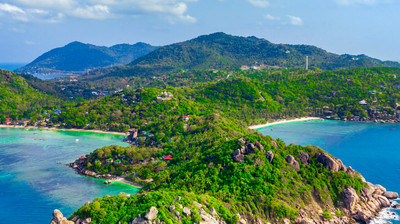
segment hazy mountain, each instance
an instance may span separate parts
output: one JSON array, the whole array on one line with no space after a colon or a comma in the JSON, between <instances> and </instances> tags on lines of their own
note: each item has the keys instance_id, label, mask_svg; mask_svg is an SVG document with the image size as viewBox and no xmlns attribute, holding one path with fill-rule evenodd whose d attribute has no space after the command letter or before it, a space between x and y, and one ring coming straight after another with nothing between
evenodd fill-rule
<instances>
[{"instance_id":1,"label":"hazy mountain","mask_svg":"<svg viewBox=\"0 0 400 224\"><path fill-rule=\"evenodd\" d=\"M145 43L137 43L133 45L127 44L121 44L110 47L97 46L89 44L85 44L80 42L72 42L63 47L54 49L40 56L32 62L21 68L15 70L16 72L23 73L37 73L41 74L52 73L81 73L89 69L117 65L126 64L158 48Z\"/></svg>"}]
</instances>

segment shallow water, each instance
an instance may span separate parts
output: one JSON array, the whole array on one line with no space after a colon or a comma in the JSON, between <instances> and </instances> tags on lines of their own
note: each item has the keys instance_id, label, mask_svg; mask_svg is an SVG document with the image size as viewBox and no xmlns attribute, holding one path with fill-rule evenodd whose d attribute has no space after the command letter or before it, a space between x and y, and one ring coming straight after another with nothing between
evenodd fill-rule
<instances>
[{"instance_id":1,"label":"shallow water","mask_svg":"<svg viewBox=\"0 0 400 224\"><path fill-rule=\"evenodd\" d=\"M43 223L49 223L54 209L60 209L65 216L70 216L72 212L80 207L87 201L91 201L95 198L122 192L133 194L140 190L125 184L115 183L104 185L101 180L81 176L76 174L74 170L64 165L73 161L78 157L86 154L100 147L114 144L127 145L121 141L123 137L116 135L83 132L63 131L39 130L32 129L28 130L9 128L0 128L0 223L30 223L34 224Z\"/></svg>"},{"instance_id":2,"label":"shallow water","mask_svg":"<svg viewBox=\"0 0 400 224\"><path fill-rule=\"evenodd\" d=\"M288 144L293 143L303 145L316 145L342 160L346 166L351 166L363 175L367 181L384 186L389 191L393 191L400 192L400 124L386 124L364 123L335 121L317 120L316 121L296 122L276 125L264 128L258 129L263 134L282 139ZM393 223L400 223L400 221L391 219L381 219L378 223L382 223L388 220Z\"/></svg>"}]
</instances>

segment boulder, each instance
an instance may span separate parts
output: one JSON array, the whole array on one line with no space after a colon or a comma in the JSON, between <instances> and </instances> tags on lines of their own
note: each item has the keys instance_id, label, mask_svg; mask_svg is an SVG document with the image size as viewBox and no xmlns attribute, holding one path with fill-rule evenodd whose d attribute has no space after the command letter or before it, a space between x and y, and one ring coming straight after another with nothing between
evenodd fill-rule
<instances>
[{"instance_id":1,"label":"boulder","mask_svg":"<svg viewBox=\"0 0 400 224\"><path fill-rule=\"evenodd\" d=\"M272 163L274 156L273 152L271 151L267 151L266 153L266 157L271 164L272 164Z\"/></svg>"},{"instance_id":2,"label":"boulder","mask_svg":"<svg viewBox=\"0 0 400 224\"><path fill-rule=\"evenodd\" d=\"M171 213L173 213L176 208L176 206L174 205L170 205L169 208L168 208Z\"/></svg>"},{"instance_id":3,"label":"boulder","mask_svg":"<svg viewBox=\"0 0 400 224\"><path fill-rule=\"evenodd\" d=\"M359 223L363 223L365 224L369 223L369 216L363 212L362 211L358 211L355 217L354 216L355 220Z\"/></svg>"},{"instance_id":4,"label":"boulder","mask_svg":"<svg viewBox=\"0 0 400 224\"><path fill-rule=\"evenodd\" d=\"M297 154L297 157L300 159L301 163L305 165L306 166L308 166L309 162L310 155L309 157L308 153L304 152L300 152L302 153Z\"/></svg>"},{"instance_id":5,"label":"boulder","mask_svg":"<svg viewBox=\"0 0 400 224\"><path fill-rule=\"evenodd\" d=\"M233 161L236 162L244 162L245 159L243 154L239 154L235 156L231 156L233 157Z\"/></svg>"},{"instance_id":6,"label":"boulder","mask_svg":"<svg viewBox=\"0 0 400 224\"><path fill-rule=\"evenodd\" d=\"M353 188L348 186L342 191L343 201L347 209L352 210L353 210L359 200L359 198L356 192Z\"/></svg>"},{"instance_id":7,"label":"boulder","mask_svg":"<svg viewBox=\"0 0 400 224\"><path fill-rule=\"evenodd\" d=\"M202 208L199 210L199 214L202 220L201 222L200 220L200 224L219 224L219 222L216 218L205 211L204 208Z\"/></svg>"},{"instance_id":8,"label":"boulder","mask_svg":"<svg viewBox=\"0 0 400 224\"><path fill-rule=\"evenodd\" d=\"M256 142L255 145L258 149L264 152L265 152L264 146L260 143L258 142Z\"/></svg>"},{"instance_id":9,"label":"boulder","mask_svg":"<svg viewBox=\"0 0 400 224\"><path fill-rule=\"evenodd\" d=\"M398 193L394 192L385 191L387 192L383 193L383 197L384 196L389 199L397 199L399 197Z\"/></svg>"},{"instance_id":10,"label":"boulder","mask_svg":"<svg viewBox=\"0 0 400 224\"><path fill-rule=\"evenodd\" d=\"M352 176L357 173L356 172L350 165L349 167L347 167L346 173Z\"/></svg>"},{"instance_id":11,"label":"boulder","mask_svg":"<svg viewBox=\"0 0 400 224\"><path fill-rule=\"evenodd\" d=\"M245 144L246 142L247 141L243 138L239 138L241 139L238 139L238 143L241 144Z\"/></svg>"},{"instance_id":12,"label":"boulder","mask_svg":"<svg viewBox=\"0 0 400 224\"><path fill-rule=\"evenodd\" d=\"M152 222L144 219L139 216L140 217L136 217L131 223L132 224L152 224Z\"/></svg>"},{"instance_id":13,"label":"boulder","mask_svg":"<svg viewBox=\"0 0 400 224\"><path fill-rule=\"evenodd\" d=\"M179 201L183 198L180 196L179 196L175 199L173 200L175 201Z\"/></svg>"},{"instance_id":14,"label":"boulder","mask_svg":"<svg viewBox=\"0 0 400 224\"><path fill-rule=\"evenodd\" d=\"M392 208L396 209L400 209L400 204L395 204L391 206Z\"/></svg>"},{"instance_id":15,"label":"boulder","mask_svg":"<svg viewBox=\"0 0 400 224\"><path fill-rule=\"evenodd\" d=\"M240 154L241 154L241 150L239 149L235 150L232 154L232 156L236 156Z\"/></svg>"},{"instance_id":16,"label":"boulder","mask_svg":"<svg viewBox=\"0 0 400 224\"><path fill-rule=\"evenodd\" d=\"M390 201L385 197L381 195L377 196L377 198L381 204L382 209L383 208L390 207Z\"/></svg>"},{"instance_id":17,"label":"boulder","mask_svg":"<svg viewBox=\"0 0 400 224\"><path fill-rule=\"evenodd\" d=\"M214 216L218 216L218 214L214 208L212 207L210 210L210 214Z\"/></svg>"},{"instance_id":18,"label":"boulder","mask_svg":"<svg viewBox=\"0 0 400 224\"><path fill-rule=\"evenodd\" d=\"M246 151L245 154L248 154L255 153L255 149L256 149L255 145L252 143L250 143L245 146L246 147Z\"/></svg>"},{"instance_id":19,"label":"boulder","mask_svg":"<svg viewBox=\"0 0 400 224\"><path fill-rule=\"evenodd\" d=\"M182 215L189 216L191 215L191 210L189 208L185 207L184 206L182 213L184 214Z\"/></svg>"},{"instance_id":20,"label":"boulder","mask_svg":"<svg viewBox=\"0 0 400 224\"><path fill-rule=\"evenodd\" d=\"M279 149L279 147L275 141L271 140L272 147L273 146L276 148L274 149Z\"/></svg>"},{"instance_id":21,"label":"boulder","mask_svg":"<svg viewBox=\"0 0 400 224\"><path fill-rule=\"evenodd\" d=\"M291 164L297 173L298 172L300 171L300 167L299 164L292 155L288 155L287 157L286 155L286 159L287 163Z\"/></svg>"},{"instance_id":22,"label":"boulder","mask_svg":"<svg viewBox=\"0 0 400 224\"><path fill-rule=\"evenodd\" d=\"M153 206L152 207L151 206L149 210L145 215L145 219L150 220L148 221L152 221L157 218L158 212L157 208Z\"/></svg>"},{"instance_id":23,"label":"boulder","mask_svg":"<svg viewBox=\"0 0 400 224\"><path fill-rule=\"evenodd\" d=\"M346 168L341 161L341 160L332 157L325 153L318 153L314 156L318 159L316 160L324 165L323 166L327 167L330 171L334 171L334 172L342 170L342 171L346 171L347 170Z\"/></svg>"},{"instance_id":24,"label":"boulder","mask_svg":"<svg viewBox=\"0 0 400 224\"><path fill-rule=\"evenodd\" d=\"M73 221L69 221L68 219L64 217L60 210L56 209L53 212L53 217L50 223L51 224L74 224L74 222Z\"/></svg>"}]
</instances>

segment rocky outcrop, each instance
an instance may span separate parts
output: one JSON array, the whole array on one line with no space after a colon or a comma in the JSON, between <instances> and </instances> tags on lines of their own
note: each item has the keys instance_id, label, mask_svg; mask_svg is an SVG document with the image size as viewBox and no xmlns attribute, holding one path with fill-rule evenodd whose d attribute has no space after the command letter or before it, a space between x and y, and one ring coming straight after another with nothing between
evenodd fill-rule
<instances>
[{"instance_id":1,"label":"rocky outcrop","mask_svg":"<svg viewBox=\"0 0 400 224\"><path fill-rule=\"evenodd\" d=\"M151 206L149 210L145 215L145 219L150 220L148 221L152 221L157 218L158 212L157 208L153 206L152 207Z\"/></svg>"},{"instance_id":2,"label":"rocky outcrop","mask_svg":"<svg viewBox=\"0 0 400 224\"><path fill-rule=\"evenodd\" d=\"M348 210L353 210L357 203L358 203L359 199L359 198L356 191L351 187L347 187L342 191L343 201L345 205Z\"/></svg>"},{"instance_id":3,"label":"rocky outcrop","mask_svg":"<svg viewBox=\"0 0 400 224\"><path fill-rule=\"evenodd\" d=\"M333 172L340 171L345 171L346 173L346 167L341 161L341 160L334 157L329 156L327 153L317 153L315 156L318 162L320 162L323 166L327 167L330 171L335 171Z\"/></svg>"},{"instance_id":4,"label":"rocky outcrop","mask_svg":"<svg viewBox=\"0 0 400 224\"><path fill-rule=\"evenodd\" d=\"M399 197L398 193L394 192L390 192L388 191L386 192L382 195L389 199L397 199Z\"/></svg>"},{"instance_id":5,"label":"rocky outcrop","mask_svg":"<svg viewBox=\"0 0 400 224\"><path fill-rule=\"evenodd\" d=\"M89 224L92 220L91 218L79 219L78 216L76 216L70 220L69 220L65 217L63 215L57 208L53 213L53 217L50 223L51 224Z\"/></svg>"},{"instance_id":6,"label":"rocky outcrop","mask_svg":"<svg viewBox=\"0 0 400 224\"><path fill-rule=\"evenodd\" d=\"M162 224L163 222L158 219L157 220L158 211L156 207L154 206L152 206L146 213L143 219L141 216L142 215L140 215L133 220L130 224Z\"/></svg>"},{"instance_id":7,"label":"rocky outcrop","mask_svg":"<svg viewBox=\"0 0 400 224\"><path fill-rule=\"evenodd\" d=\"M286 162L292 165L292 167L296 170L294 171L298 172L300 171L300 167L298 162L292 155L288 155L287 157L286 155Z\"/></svg>"},{"instance_id":8,"label":"rocky outcrop","mask_svg":"<svg viewBox=\"0 0 400 224\"><path fill-rule=\"evenodd\" d=\"M271 164L272 164L272 163L274 156L273 152L271 151L267 151L266 153L266 157Z\"/></svg>"},{"instance_id":9,"label":"rocky outcrop","mask_svg":"<svg viewBox=\"0 0 400 224\"><path fill-rule=\"evenodd\" d=\"M301 163L305 165L306 166L308 166L309 162L309 158L310 158L309 154L305 152L300 152L302 153L297 154L297 157L300 159Z\"/></svg>"},{"instance_id":10,"label":"rocky outcrop","mask_svg":"<svg viewBox=\"0 0 400 224\"><path fill-rule=\"evenodd\" d=\"M243 138L240 138L238 141L239 144L242 145L240 148L235 150L231 155L234 162L244 162L245 160L245 155L253 154L254 153L258 150L265 152L264 147L261 143L257 142L255 144L246 142L247 141Z\"/></svg>"}]
</instances>

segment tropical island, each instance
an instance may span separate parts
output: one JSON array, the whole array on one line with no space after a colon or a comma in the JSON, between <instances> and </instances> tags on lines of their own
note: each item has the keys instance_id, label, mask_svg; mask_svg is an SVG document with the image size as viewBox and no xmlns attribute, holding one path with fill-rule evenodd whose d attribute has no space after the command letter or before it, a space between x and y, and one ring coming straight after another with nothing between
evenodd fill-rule
<instances>
[{"instance_id":1,"label":"tropical island","mask_svg":"<svg viewBox=\"0 0 400 224\"><path fill-rule=\"evenodd\" d=\"M363 57L361 61L332 55L328 64L318 63L322 69L315 67L307 69L300 66L304 48L311 49L320 54L324 53L311 46L282 48L252 37L242 39L217 33L180 44L162 47L134 61L129 65L117 68L104 68L66 83L66 78L46 82L24 75L18 75L2 69L0 73L1 92L0 121L6 125L29 125L37 127L71 128L123 132L129 134L126 139L131 147L106 146L86 155L77 155L78 159L70 164L79 174L101 178L110 179L119 177L143 187L137 195L122 195L97 198L78 209L67 219L56 209L51 223L254 223L367 223L383 208L393 206L390 200L398 198L398 194L387 190L381 186L370 183L358 172L318 147L312 146L287 145L282 140L263 135L249 126L268 123L275 120L305 117L316 117L357 122L399 122L400 70L396 63L382 62ZM210 43L221 44L224 38L244 46L240 55L229 55L232 60L198 54L189 61L185 58L172 64L165 55L173 56L176 49L189 45L198 50L199 42L208 47ZM249 46L265 47L265 43L278 52L285 53L279 61L271 61L273 57L266 57L265 63L275 67L251 67L250 62L243 59ZM298 53L291 60L293 68L284 68L286 51ZM376 63L396 67L373 67ZM111 85L103 84L98 80L108 80ZM142 68L148 72L140 75ZM259 55L252 55L253 59L258 59ZM345 65L342 60L351 60ZM206 69L210 64L216 67ZM101 95L99 90L108 94ZM226 52L235 52L229 48ZM219 63L211 63L217 59Z\"/></svg>"}]
</instances>

